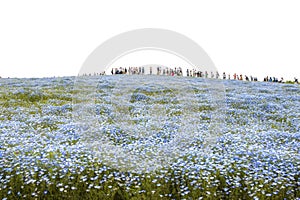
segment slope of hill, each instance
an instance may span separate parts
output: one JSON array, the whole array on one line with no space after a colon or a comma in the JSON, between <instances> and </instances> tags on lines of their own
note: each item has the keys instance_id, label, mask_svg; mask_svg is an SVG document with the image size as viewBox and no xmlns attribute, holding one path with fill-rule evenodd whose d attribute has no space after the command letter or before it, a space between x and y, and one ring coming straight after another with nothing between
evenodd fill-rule
<instances>
[{"instance_id":1,"label":"slope of hill","mask_svg":"<svg viewBox=\"0 0 300 200\"><path fill-rule=\"evenodd\" d=\"M300 85L259 82L250 82L227 80L213 80L198 78L183 77L129 76L109 76L76 78L72 77L33 79L0 79L0 199L40 198L51 199L88 199L267 199L295 199L300 197L300 112Z\"/></svg>"}]
</instances>

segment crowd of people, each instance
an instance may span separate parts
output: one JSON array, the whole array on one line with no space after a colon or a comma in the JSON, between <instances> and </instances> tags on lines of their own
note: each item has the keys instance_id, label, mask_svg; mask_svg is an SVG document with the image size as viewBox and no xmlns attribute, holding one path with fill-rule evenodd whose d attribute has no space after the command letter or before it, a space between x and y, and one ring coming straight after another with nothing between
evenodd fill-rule
<instances>
[{"instance_id":1,"label":"crowd of people","mask_svg":"<svg viewBox=\"0 0 300 200\"><path fill-rule=\"evenodd\" d=\"M126 67L112 68L110 72L112 76L113 75L117 74L140 75L155 75L178 76L199 77L208 78L212 78L219 79L220 75L218 71L214 72L210 70L210 77L208 72L207 71L203 72L197 69L186 69L186 71L184 74L181 67L174 67L176 68L157 66L150 66L148 67L142 66L138 67ZM222 79L227 79L251 81L258 81L258 78L251 75L249 75L251 76L234 73L232 77L231 77L230 73L226 74L227 73L223 72ZM266 76L263 80L265 82L270 82L283 83L285 82L283 77L282 76L279 80L277 77ZM82 74L82 76L92 76L106 75L106 71L99 73L94 72L96 73L90 74L92 73L86 74ZM293 82L295 83L299 83L298 78L295 77ZM293 81L289 81L287 82L291 82Z\"/></svg>"},{"instance_id":2,"label":"crowd of people","mask_svg":"<svg viewBox=\"0 0 300 200\"><path fill-rule=\"evenodd\" d=\"M142 66L140 67L129 67L128 70L125 66L125 68L119 67L121 68L113 68L111 69L111 73L112 75L117 74L124 74L135 75L133 74L143 75L147 74L154 75L158 75L181 76L183 75L181 67L177 68L175 67L174 69L167 67L160 67L162 66L152 67L153 66L147 67Z\"/></svg>"},{"instance_id":3,"label":"crowd of people","mask_svg":"<svg viewBox=\"0 0 300 200\"><path fill-rule=\"evenodd\" d=\"M213 72L213 71L208 72L207 70L203 72L197 69L188 69L184 72L182 68L180 67L170 68L172 67L152 66L147 67L143 66L139 66L141 67L126 67L112 68L110 72L111 75L121 74L136 75L156 75L177 76L200 77L206 78L219 79L221 78L225 80L225 79L229 80L231 79L244 81L242 80L249 81L258 81L258 78L256 76L239 74L235 73L231 76L231 75L232 74L223 72L222 77L220 77L220 75L218 71ZM282 76L279 80L277 77L274 77L267 76L262 80L265 82L269 82L284 83L284 80ZM103 73L94 73L94 77L96 75L104 75L108 74L105 72L101 72ZM295 83L299 83L297 78L293 78ZM83 74L83 76L90 76L93 74Z\"/></svg>"}]
</instances>

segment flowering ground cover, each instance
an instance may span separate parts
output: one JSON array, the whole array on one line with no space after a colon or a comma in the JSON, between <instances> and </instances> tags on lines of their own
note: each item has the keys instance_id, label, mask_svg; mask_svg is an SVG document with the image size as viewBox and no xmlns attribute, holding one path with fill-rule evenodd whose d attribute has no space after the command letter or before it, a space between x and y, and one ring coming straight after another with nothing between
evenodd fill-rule
<instances>
[{"instance_id":1,"label":"flowering ground cover","mask_svg":"<svg viewBox=\"0 0 300 200\"><path fill-rule=\"evenodd\" d=\"M88 87L74 87L75 77L27 79L0 79L0 199L300 199L300 85L262 82L252 82L228 80L208 80L200 78L183 77L117 76L88 77L84 80L85 84L95 86L91 91ZM223 93L215 96L213 85L222 86ZM146 85L148 77L156 80ZM128 93L127 87L135 88ZM215 140L208 145L206 140ZM146 82L134 86L136 82Z\"/></svg>"}]
</instances>

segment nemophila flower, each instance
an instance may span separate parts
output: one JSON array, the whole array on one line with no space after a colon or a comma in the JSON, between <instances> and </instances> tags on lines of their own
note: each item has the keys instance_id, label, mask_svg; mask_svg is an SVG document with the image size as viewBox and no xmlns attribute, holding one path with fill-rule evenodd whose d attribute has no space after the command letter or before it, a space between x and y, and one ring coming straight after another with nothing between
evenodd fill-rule
<instances>
[{"instance_id":1,"label":"nemophila flower","mask_svg":"<svg viewBox=\"0 0 300 200\"><path fill-rule=\"evenodd\" d=\"M106 133L109 139L123 148L140 154L153 153L153 147L165 145L172 141L182 126L195 133L195 143L182 149L172 163L161 167L175 171L174 175L160 170L161 176L151 176L147 177L154 186L161 187L165 183L181 184L182 177L188 177L188 181L191 187L200 188L202 180L211 185L219 185L219 179L214 175L216 171L225 177L226 186L224 192L229 194L231 188L241 187L240 180L251 186L251 195L255 196L256 192L262 192L262 188L271 187L272 191L265 191L265 195L276 194L282 189L289 187L295 187L299 181L295 179L299 169L299 124L296 119L300 116L294 111L299 109L299 96L295 95L300 89L292 85L287 88L283 85L274 86L269 84L253 85L239 82L235 83L225 82L225 87L229 90L226 95L226 101L228 109L224 127L219 131L223 134L214 147L214 151L209 153L201 153L204 134L209 124L194 125L192 120L199 116L203 120L211 121L211 115L208 110L197 113L190 113L191 119L186 118L182 125L180 114L183 107L180 103L175 105L164 102L178 101L167 95L162 98L154 98L151 93L157 89L155 85L147 86L140 86L138 91L130 103L132 109L126 117L131 117L135 123L146 123L135 126L124 127L122 131L113 120L107 125L109 118L115 117L118 112L117 107L110 104L112 100L110 94L114 76L97 85L99 89L104 88L103 92L98 94L99 105L88 105L96 111L95 117L102 122L101 133ZM131 175L116 172L107 166L102 166L96 169L90 166L94 161L95 155L92 149L86 148L80 141L82 135L88 131L97 132L96 128L80 129L67 117L71 112L70 103L59 99L69 99L68 94L60 94L51 87L57 86L67 88L70 83L70 79L62 79L62 83L51 79L24 83L20 84L12 82L11 87L16 91L15 95L24 95L27 91L26 87L48 88L27 93L29 98L46 98L48 89L56 97L44 105L34 104L27 108L22 106L18 109L12 108L1 108L4 112L9 113L10 120L4 115L0 128L0 168L4 169L0 174L0 181L4 184L3 189L7 189L6 184L10 181L12 172L25 177L25 183L29 184L39 184L41 180L57 183L56 179L63 179L67 177L72 182L78 174L83 177L82 181L89 185L90 190L98 188L97 184L103 184L114 181L124 181L128 193L140 185L140 180ZM148 111L155 102L163 104L162 108L170 110L168 114L159 118L154 115L149 115ZM159 129L146 138L127 133L137 127L142 130L144 125L148 128ZM195 97L199 98L201 108L209 108L211 103L207 94L196 93ZM181 195L189 195L192 190L182 185ZM123 163L130 161L138 165L140 161L126 158ZM59 185L63 192L67 192L68 185ZM95 171L93 175L84 174L90 170ZM195 79L190 82L202 86ZM70 185L71 190L75 190L77 186ZM119 159L111 158L114 163ZM121 96L119 100L127 100ZM180 145L179 141L173 145ZM183 130L180 134L186 134ZM204 191L208 189L201 187ZM39 178L35 177L37 173Z\"/></svg>"}]
</instances>

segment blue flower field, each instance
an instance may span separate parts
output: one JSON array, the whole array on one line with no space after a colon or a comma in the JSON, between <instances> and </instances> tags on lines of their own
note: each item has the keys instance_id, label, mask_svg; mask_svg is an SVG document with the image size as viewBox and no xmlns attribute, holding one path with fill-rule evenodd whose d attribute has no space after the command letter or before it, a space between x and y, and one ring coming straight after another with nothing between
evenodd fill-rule
<instances>
[{"instance_id":1,"label":"blue flower field","mask_svg":"<svg viewBox=\"0 0 300 200\"><path fill-rule=\"evenodd\" d=\"M76 87L76 77L24 79L0 79L0 200L17 199L258 199L300 199L300 85L230 80L211 80L202 78L131 75L116 75L112 76L93 76L80 80L84 82L83 87Z\"/></svg>"}]
</instances>

